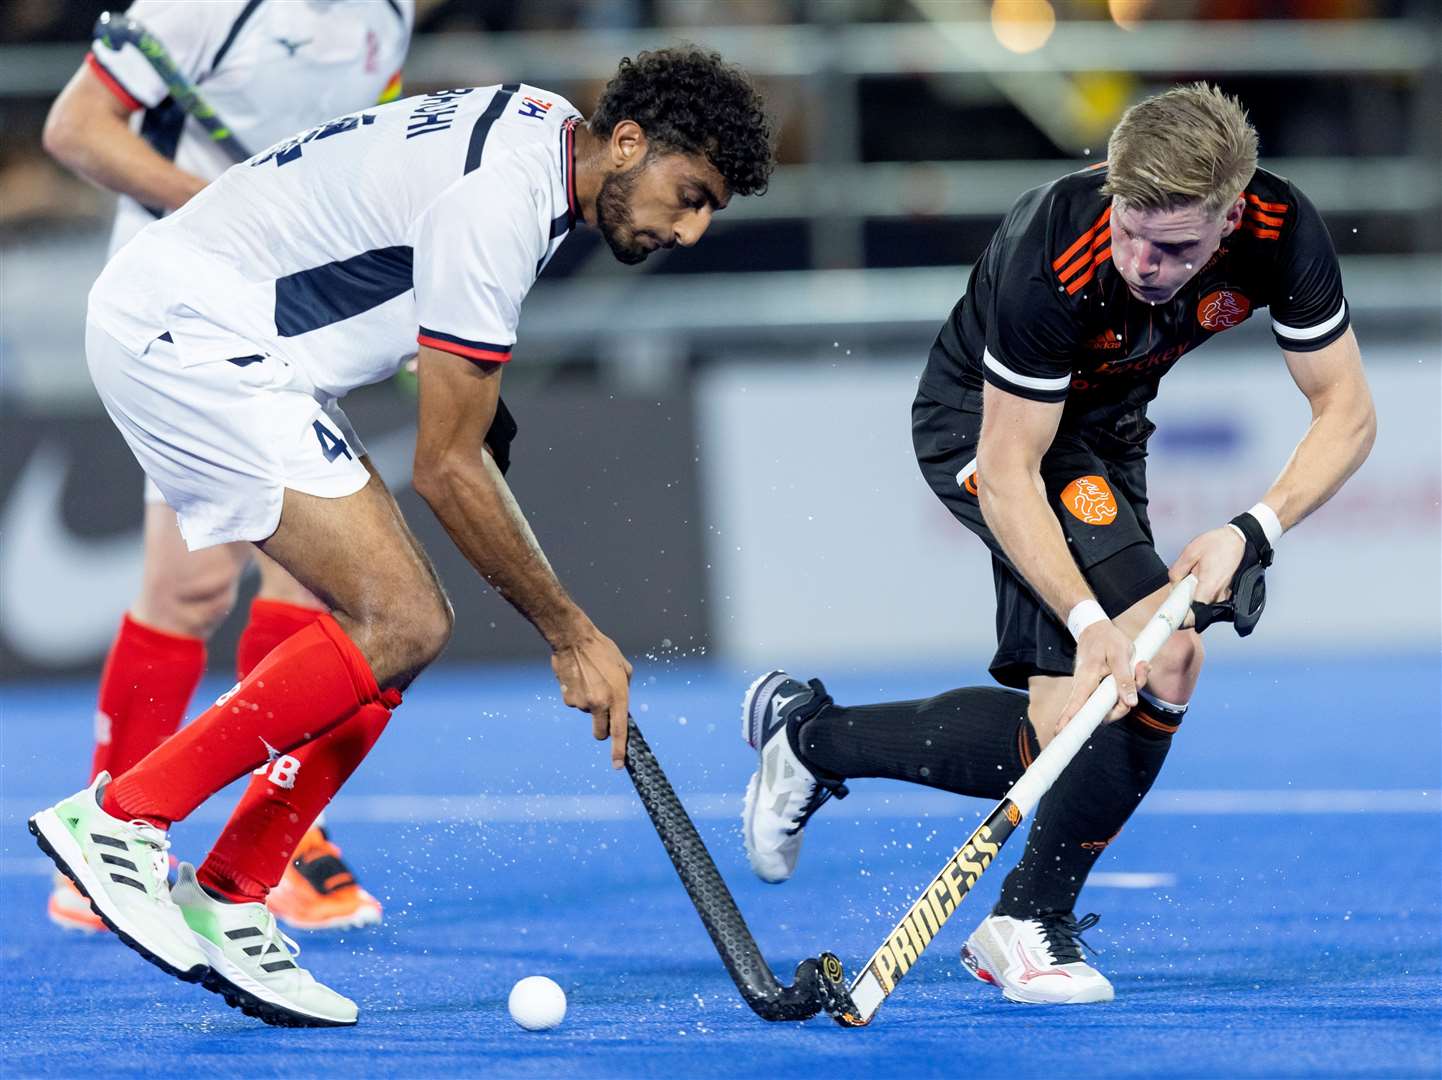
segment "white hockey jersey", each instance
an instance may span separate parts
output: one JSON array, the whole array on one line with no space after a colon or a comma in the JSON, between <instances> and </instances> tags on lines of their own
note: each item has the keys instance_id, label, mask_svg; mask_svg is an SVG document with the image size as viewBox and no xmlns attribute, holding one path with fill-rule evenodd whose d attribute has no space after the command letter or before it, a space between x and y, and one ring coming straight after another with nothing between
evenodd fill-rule
<instances>
[{"instance_id":1,"label":"white hockey jersey","mask_svg":"<svg viewBox=\"0 0 1442 1080\"><path fill-rule=\"evenodd\" d=\"M138 0L126 11L162 43L178 67L222 117L240 142L253 152L300 130L339 114L399 96L400 69L408 47L415 14L414 0ZM117 51L97 41L86 64L124 104L137 111L135 127L153 148L190 173L211 181L233 163L224 149L169 99L167 88L136 47L128 45ZM114 252L160 214L123 195L118 204L109 249Z\"/></svg>"},{"instance_id":2,"label":"white hockey jersey","mask_svg":"<svg viewBox=\"0 0 1442 1080\"><path fill-rule=\"evenodd\" d=\"M508 361L524 296L577 220L573 146L579 114L567 101L543 89L515 84L446 90L339 117L274 145L224 175L179 211L146 229L112 259L90 294L90 319L136 354L162 334L170 334L183 366L250 354L276 355L304 373L319 396L334 397L390 376L424 344L479 361Z\"/></svg>"}]
</instances>

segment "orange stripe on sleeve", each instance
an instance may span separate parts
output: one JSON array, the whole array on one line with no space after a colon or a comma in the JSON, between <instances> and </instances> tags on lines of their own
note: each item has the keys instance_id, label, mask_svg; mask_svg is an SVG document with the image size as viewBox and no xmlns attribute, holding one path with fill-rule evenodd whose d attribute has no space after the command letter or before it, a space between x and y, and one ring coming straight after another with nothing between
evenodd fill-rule
<instances>
[{"instance_id":1,"label":"orange stripe on sleeve","mask_svg":"<svg viewBox=\"0 0 1442 1080\"><path fill-rule=\"evenodd\" d=\"M1247 212L1246 217L1248 218L1270 226L1279 227L1285 224L1285 218L1280 216L1268 215L1259 210L1253 209Z\"/></svg>"},{"instance_id":2,"label":"orange stripe on sleeve","mask_svg":"<svg viewBox=\"0 0 1442 1080\"><path fill-rule=\"evenodd\" d=\"M1063 271L1059 274L1059 280L1062 284L1096 259L1098 252L1103 248L1108 246L1111 236L1111 230L1109 225L1095 236L1091 243L1090 250L1085 252Z\"/></svg>"},{"instance_id":3,"label":"orange stripe on sleeve","mask_svg":"<svg viewBox=\"0 0 1442 1080\"><path fill-rule=\"evenodd\" d=\"M1109 246L1094 255L1090 265L1084 274L1079 277L1066 287L1067 295L1073 295L1093 279L1100 264L1111 259L1113 249Z\"/></svg>"},{"instance_id":4,"label":"orange stripe on sleeve","mask_svg":"<svg viewBox=\"0 0 1442 1080\"><path fill-rule=\"evenodd\" d=\"M1255 206L1263 210L1279 214L1286 214L1289 208L1286 204L1266 202L1262 200L1254 194L1250 193L1246 193L1246 199Z\"/></svg>"},{"instance_id":5,"label":"orange stripe on sleeve","mask_svg":"<svg viewBox=\"0 0 1442 1080\"><path fill-rule=\"evenodd\" d=\"M1090 243L1101 226L1108 221L1111 213L1111 208L1109 205L1102 213L1093 225L1088 229L1060 256L1053 263L1053 269L1059 271Z\"/></svg>"}]
</instances>

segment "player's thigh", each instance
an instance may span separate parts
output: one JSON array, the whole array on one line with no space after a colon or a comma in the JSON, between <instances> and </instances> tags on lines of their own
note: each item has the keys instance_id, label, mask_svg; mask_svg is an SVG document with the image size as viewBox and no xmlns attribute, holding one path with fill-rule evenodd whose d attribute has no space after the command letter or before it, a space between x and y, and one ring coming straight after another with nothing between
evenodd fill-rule
<instances>
[{"instance_id":1,"label":"player's thigh","mask_svg":"<svg viewBox=\"0 0 1442 1080\"><path fill-rule=\"evenodd\" d=\"M352 494L332 498L286 489L279 523L273 534L257 545L332 611L369 659L381 683L396 675L405 680L432 660L449 638L452 616L434 568L408 529L382 479L371 470L368 483Z\"/></svg>"},{"instance_id":2,"label":"player's thigh","mask_svg":"<svg viewBox=\"0 0 1442 1080\"><path fill-rule=\"evenodd\" d=\"M1070 676L1048 675L1033 675L1028 681L1028 716L1034 733L1041 747L1045 747L1056 733L1056 724L1069 698L1073 681Z\"/></svg>"},{"instance_id":3,"label":"player's thigh","mask_svg":"<svg viewBox=\"0 0 1442 1080\"><path fill-rule=\"evenodd\" d=\"M146 500L144 523L144 564L141 589L132 612L144 624L168 633L207 638L234 606L239 578L249 556L249 544L225 544L192 552L187 548L177 524L175 513L165 502Z\"/></svg>"}]
</instances>

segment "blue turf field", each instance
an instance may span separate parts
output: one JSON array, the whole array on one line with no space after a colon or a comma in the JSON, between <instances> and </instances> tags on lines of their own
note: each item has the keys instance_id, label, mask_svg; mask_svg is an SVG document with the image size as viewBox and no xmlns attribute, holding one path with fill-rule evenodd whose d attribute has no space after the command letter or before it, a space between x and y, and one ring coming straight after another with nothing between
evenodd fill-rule
<instances>
[{"instance_id":1,"label":"blue turf field","mask_svg":"<svg viewBox=\"0 0 1442 1080\"><path fill-rule=\"evenodd\" d=\"M1438 657L1402 659L1218 666L1209 672L1156 791L1104 859L1080 909L1104 915L1090 937L1119 993L1112 1005L1044 1010L1011 1005L961 971L956 949L995 895L1001 868L991 872L867 1031L843 1031L822 1018L803 1025L764 1025L740 1004L623 774L610 772L583 719L560 708L545 669L453 669L425 676L330 817L347 856L388 908L382 929L302 941L310 968L362 1004L355 1030L268 1030L197 988L174 983L114 941L64 938L45 921L46 864L23 827L26 814L81 786L94 694L89 684L7 689L0 725L3 1057L5 1075L781 1076L833 1075L1158 1076L1437 1076L1442 1069L1442 851ZM816 817L797 877L783 888L760 885L746 870L736 819L751 758L738 737L738 702L747 675L690 664L640 666L636 718L689 806L770 960L787 981L796 960L830 946L854 968L983 812L983 804L872 780ZM571 997L567 1022L550 1034L523 1033L506 1017L505 996L519 976L551 974ZM839 701L892 699L981 680L977 673L823 673ZM211 805L173 834L181 858L197 858L228 806Z\"/></svg>"}]
</instances>

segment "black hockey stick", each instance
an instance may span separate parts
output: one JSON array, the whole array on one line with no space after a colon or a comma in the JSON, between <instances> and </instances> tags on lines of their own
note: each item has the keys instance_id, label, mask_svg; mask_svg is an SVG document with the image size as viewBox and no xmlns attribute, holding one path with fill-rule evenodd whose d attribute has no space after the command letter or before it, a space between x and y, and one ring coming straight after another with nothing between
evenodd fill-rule
<instances>
[{"instance_id":1,"label":"black hockey stick","mask_svg":"<svg viewBox=\"0 0 1442 1080\"><path fill-rule=\"evenodd\" d=\"M636 724L632 718L628 722L626 768L677 873L726 968L746 1003L763 1019L770 1021L804 1020L817 1014L828 1003L822 998L827 984L818 975L827 958L805 960L798 966L793 986L782 986L766 962L701 838Z\"/></svg>"},{"instance_id":2,"label":"black hockey stick","mask_svg":"<svg viewBox=\"0 0 1442 1080\"><path fill-rule=\"evenodd\" d=\"M127 43L137 48L164 82L176 104L203 127L213 141L221 145L235 161L243 161L252 155L231 132L225 122L179 69L162 42L137 21L123 14L107 12L99 16L91 36L118 53Z\"/></svg>"}]
</instances>

